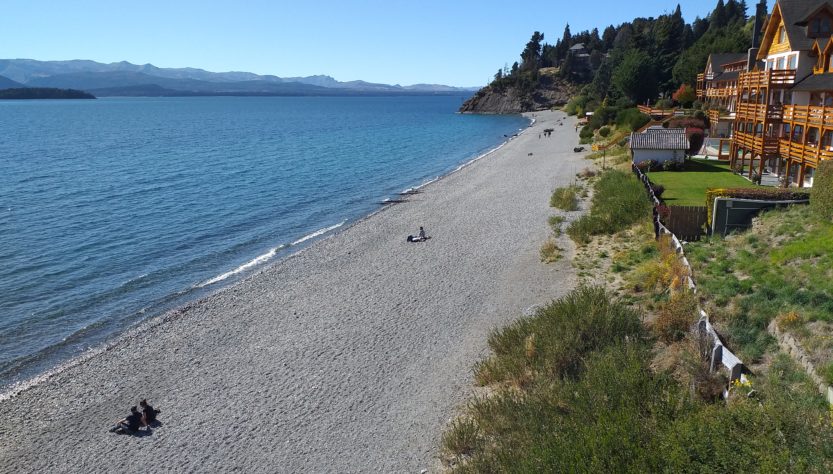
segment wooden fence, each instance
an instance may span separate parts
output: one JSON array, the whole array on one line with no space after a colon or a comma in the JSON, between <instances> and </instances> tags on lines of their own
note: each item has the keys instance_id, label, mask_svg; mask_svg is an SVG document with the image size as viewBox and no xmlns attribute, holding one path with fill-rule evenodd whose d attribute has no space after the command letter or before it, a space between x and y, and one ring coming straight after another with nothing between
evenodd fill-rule
<instances>
[{"instance_id":1,"label":"wooden fence","mask_svg":"<svg viewBox=\"0 0 833 474\"><path fill-rule=\"evenodd\" d=\"M699 240L707 220L707 208L704 206L669 206L669 214L665 220L665 223L669 230L681 239L688 241L694 241Z\"/></svg>"}]
</instances>

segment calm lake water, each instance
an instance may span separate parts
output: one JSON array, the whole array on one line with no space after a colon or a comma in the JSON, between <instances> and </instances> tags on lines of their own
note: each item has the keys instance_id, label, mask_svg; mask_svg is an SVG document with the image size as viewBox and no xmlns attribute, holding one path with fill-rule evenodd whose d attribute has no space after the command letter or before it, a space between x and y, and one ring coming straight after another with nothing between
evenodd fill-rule
<instances>
[{"instance_id":1,"label":"calm lake water","mask_svg":"<svg viewBox=\"0 0 833 474\"><path fill-rule=\"evenodd\" d=\"M0 387L34 375L107 340L135 323L221 287L379 208L379 202L450 171L494 147L529 123L521 116L476 116L455 114L463 96L328 98L111 98L92 101L0 101Z\"/></svg>"}]
</instances>

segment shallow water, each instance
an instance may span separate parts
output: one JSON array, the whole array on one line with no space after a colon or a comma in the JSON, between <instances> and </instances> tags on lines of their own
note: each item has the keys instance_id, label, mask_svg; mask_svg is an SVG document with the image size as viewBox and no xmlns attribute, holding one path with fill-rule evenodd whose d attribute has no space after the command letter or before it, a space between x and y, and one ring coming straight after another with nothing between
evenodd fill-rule
<instances>
[{"instance_id":1,"label":"shallow water","mask_svg":"<svg viewBox=\"0 0 833 474\"><path fill-rule=\"evenodd\" d=\"M217 98L101 99L94 101L0 101L0 386L26 378L103 341L135 323L226 284L379 208L381 201L452 170L497 145L528 123L521 116L476 116L455 114L462 96L429 97L317 98Z\"/></svg>"}]
</instances>

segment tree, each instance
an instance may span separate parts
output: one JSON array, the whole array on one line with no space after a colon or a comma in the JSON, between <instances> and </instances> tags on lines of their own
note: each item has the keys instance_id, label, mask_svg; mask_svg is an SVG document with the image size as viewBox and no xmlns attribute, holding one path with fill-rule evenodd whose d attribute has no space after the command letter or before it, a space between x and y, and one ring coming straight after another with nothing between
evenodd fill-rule
<instances>
[{"instance_id":1,"label":"tree","mask_svg":"<svg viewBox=\"0 0 833 474\"><path fill-rule=\"evenodd\" d=\"M718 0L717 6L712 13L710 20L710 28L719 28L727 25L728 19L727 12L723 0Z\"/></svg>"},{"instance_id":2,"label":"tree","mask_svg":"<svg viewBox=\"0 0 833 474\"><path fill-rule=\"evenodd\" d=\"M613 85L627 97L637 103L641 103L655 97L657 93L657 87L654 66L650 56L644 52L636 50L630 50L625 55L622 61L615 69L612 78Z\"/></svg>"},{"instance_id":3,"label":"tree","mask_svg":"<svg viewBox=\"0 0 833 474\"><path fill-rule=\"evenodd\" d=\"M521 54L522 63L521 64L521 69L525 71L535 71L539 68L541 57L541 42L544 38L543 34L537 31L535 31Z\"/></svg>"},{"instance_id":4,"label":"tree","mask_svg":"<svg viewBox=\"0 0 833 474\"><path fill-rule=\"evenodd\" d=\"M672 95L673 100L679 103L685 107L690 107L691 103L693 103L696 98L696 94L693 88L688 84L683 83Z\"/></svg>"},{"instance_id":5,"label":"tree","mask_svg":"<svg viewBox=\"0 0 833 474\"><path fill-rule=\"evenodd\" d=\"M607 51L613 48L615 39L617 34L617 29L612 25L607 26L602 34L602 43L603 51Z\"/></svg>"}]
</instances>

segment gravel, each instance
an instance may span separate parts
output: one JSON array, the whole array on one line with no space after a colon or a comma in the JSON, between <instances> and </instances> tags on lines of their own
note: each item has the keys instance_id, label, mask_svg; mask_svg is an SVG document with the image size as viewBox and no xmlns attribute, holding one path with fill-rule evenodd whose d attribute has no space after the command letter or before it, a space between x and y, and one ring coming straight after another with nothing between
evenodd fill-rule
<instances>
[{"instance_id":1,"label":"gravel","mask_svg":"<svg viewBox=\"0 0 833 474\"><path fill-rule=\"evenodd\" d=\"M407 202L395 204L226 289L148 323L99 353L83 359L0 404L0 472L104 472L210 471L279 472L437 471L441 433L472 392L472 365L488 354L486 340L489 330L512 321L529 308L561 296L574 287L577 279L569 261L574 249L564 236L557 239L568 255L550 266L539 262L538 248L548 236L549 196L554 187L568 185L586 164L572 149L577 143L573 120L560 112L539 112L535 124L495 152L405 198ZM160 410L162 426L140 436L114 435L107 429L143 397ZM405 238L423 225L431 239L423 243L407 243ZM538 136L544 128L555 128L552 138Z\"/></svg>"}]
</instances>

